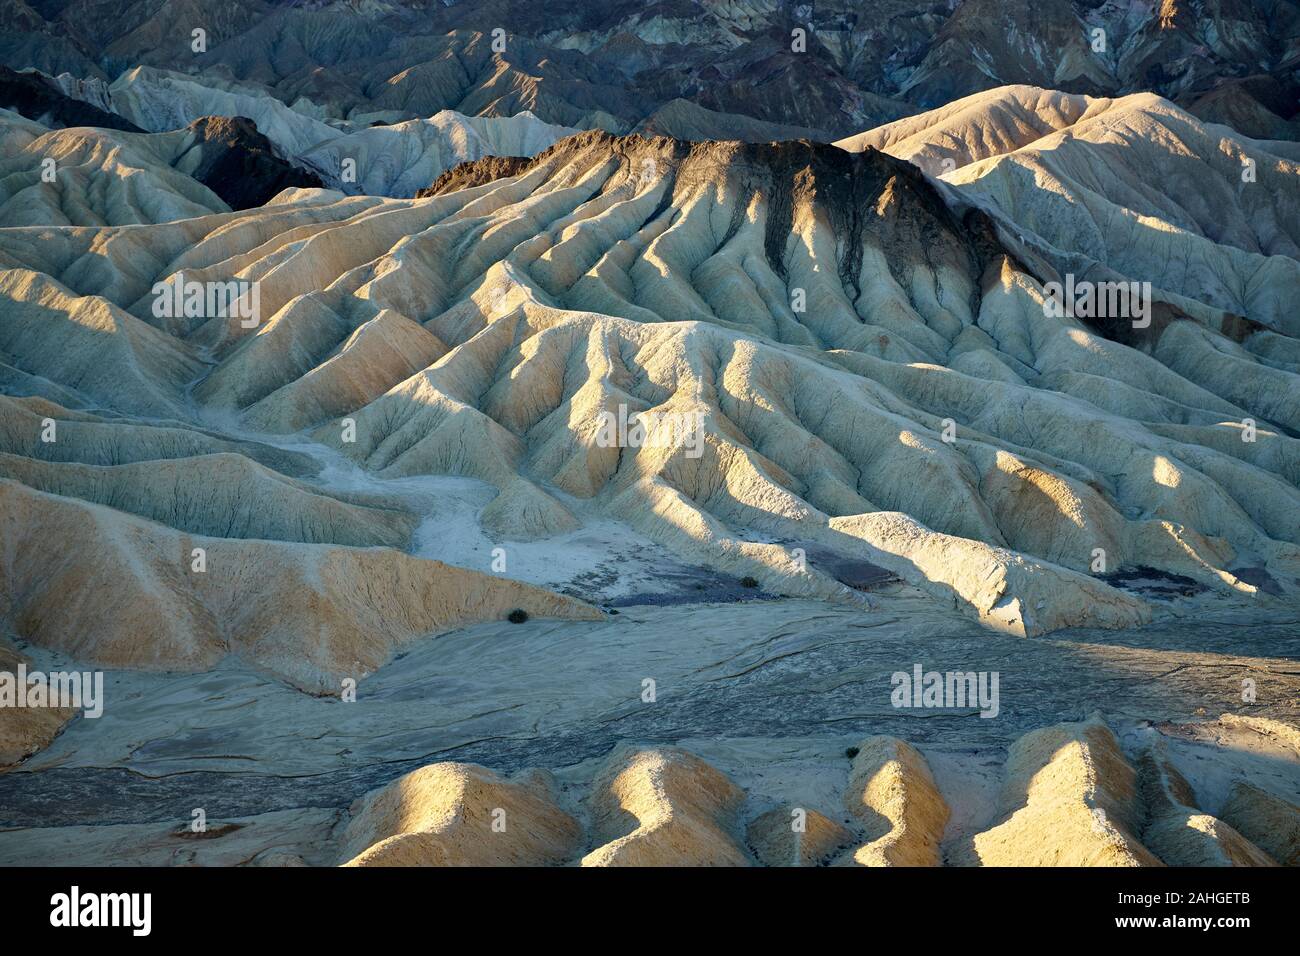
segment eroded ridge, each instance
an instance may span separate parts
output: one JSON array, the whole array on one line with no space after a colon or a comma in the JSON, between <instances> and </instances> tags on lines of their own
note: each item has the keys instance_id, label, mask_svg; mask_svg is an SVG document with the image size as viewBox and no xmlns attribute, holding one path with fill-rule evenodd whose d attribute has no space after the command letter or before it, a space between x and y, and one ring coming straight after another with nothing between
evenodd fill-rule
<instances>
[{"instance_id":1,"label":"eroded ridge","mask_svg":"<svg viewBox=\"0 0 1300 956\"><path fill-rule=\"evenodd\" d=\"M770 593L858 601L858 594L816 563L792 559L793 546L871 562L996 628L1030 636L1077 624L1127 628L1150 620L1153 603L1113 577L1159 571L1230 601L1293 601L1300 568L1296 478L1300 463L1289 405L1243 398L1242 381L1257 397L1295 389L1288 327L1252 325L1171 299L1151 304L1161 320L1134 340L1111 323L1048 314L1044 284L1060 274L988 216L954 201L913 166L871 149L855 155L821 144L693 143L594 131L565 139L526 162L488 160L457 169L429 199L393 200L291 189L262 209L139 227L46 230L38 244L21 228L0 234L3 373L24 404L6 401L6 452L44 462L9 467L10 480L136 512L149 520L259 534L221 502L199 523L109 490L129 475L73 468L168 456L180 480L207 467L192 458L236 422L246 455L267 457L247 436L322 443L382 481L435 474L476 478L497 490L479 521L498 540L542 539L582 525L569 501L585 502L692 560L755 579ZM256 281L262 313L257 320L156 313L156 284ZM392 516L393 532L348 530L348 508L284 483L277 493L298 536L355 547L367 535L400 546L409 518ZM644 412L691 417L699 431L656 446L627 447L601 439L605 418ZM1231 354L1232 386L1200 373L1210 355ZM65 429L63 443L39 442L43 418ZM313 515L323 507L337 513L324 533Z\"/></svg>"}]
</instances>

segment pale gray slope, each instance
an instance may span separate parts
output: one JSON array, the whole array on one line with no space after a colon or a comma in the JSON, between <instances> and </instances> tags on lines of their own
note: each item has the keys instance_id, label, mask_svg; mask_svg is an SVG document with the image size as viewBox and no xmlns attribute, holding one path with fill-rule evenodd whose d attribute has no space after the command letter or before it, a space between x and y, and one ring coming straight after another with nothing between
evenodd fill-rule
<instances>
[{"instance_id":1,"label":"pale gray slope","mask_svg":"<svg viewBox=\"0 0 1300 956\"><path fill-rule=\"evenodd\" d=\"M308 102L290 107L254 85L221 83L140 66L121 75L108 90L115 111L143 128L157 132L179 129L206 115L249 117L282 153L301 166L319 173L329 186L345 192L397 197L412 196L452 166L488 155L531 156L577 129L544 123L527 110L511 116L469 116L445 109L428 118L368 126L363 122L323 121L323 112Z\"/></svg>"},{"instance_id":2,"label":"pale gray slope","mask_svg":"<svg viewBox=\"0 0 1300 956\"><path fill-rule=\"evenodd\" d=\"M226 212L231 208L207 187L173 166L186 152L176 136L157 138L116 131L80 128L51 131L8 111L0 110L0 140L4 149L0 161L0 228L18 226L91 226L154 223Z\"/></svg>"},{"instance_id":3,"label":"pale gray slope","mask_svg":"<svg viewBox=\"0 0 1300 956\"><path fill-rule=\"evenodd\" d=\"M451 111L443 111L429 118L376 126L333 137L294 154L304 164L320 172L327 183L346 192L407 198L436 180L441 173L457 164L490 155L511 156L532 156L578 129L547 124L526 111L510 117L472 117ZM343 163L350 159L355 167L355 181L343 181Z\"/></svg>"},{"instance_id":4,"label":"pale gray slope","mask_svg":"<svg viewBox=\"0 0 1300 956\"><path fill-rule=\"evenodd\" d=\"M137 67L121 74L107 89L114 111L147 131L161 132L183 128L197 118L208 115L243 116L251 119L262 133L292 156L341 133L341 128L324 123L322 116L293 109L255 85L222 83L205 78L201 81L192 76L148 67Z\"/></svg>"},{"instance_id":5,"label":"pale gray slope","mask_svg":"<svg viewBox=\"0 0 1300 956\"><path fill-rule=\"evenodd\" d=\"M1300 167L1289 145L1250 140L1221 125L1205 124L1162 98L1142 93L1116 99L1097 99L1026 87L1009 87L975 95L948 106L840 142L850 151L872 146L912 161L1010 222L1010 232L1037 245L1064 272L1084 278L1097 264L1172 294L1245 317L1294 338L1299 329L1288 291L1300 287ZM1293 367L1300 358L1294 347L1265 336L1246 345L1266 360Z\"/></svg>"}]
</instances>

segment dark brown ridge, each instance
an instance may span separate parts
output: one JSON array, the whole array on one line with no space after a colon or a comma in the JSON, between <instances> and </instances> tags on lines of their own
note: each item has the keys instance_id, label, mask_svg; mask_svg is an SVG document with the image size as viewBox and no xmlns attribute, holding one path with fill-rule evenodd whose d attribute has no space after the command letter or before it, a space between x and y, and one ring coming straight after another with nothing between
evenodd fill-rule
<instances>
[{"instance_id":1,"label":"dark brown ridge","mask_svg":"<svg viewBox=\"0 0 1300 956\"><path fill-rule=\"evenodd\" d=\"M234 210L260 207L285 188L321 188L325 185L317 175L297 167L280 156L269 139L258 130L253 120L245 117L204 116L195 120L187 127L198 137L199 164L190 174L214 192Z\"/></svg>"},{"instance_id":2,"label":"dark brown ridge","mask_svg":"<svg viewBox=\"0 0 1300 956\"><path fill-rule=\"evenodd\" d=\"M863 234L869 230L881 238L887 248L905 245L920 249L923 256L937 255L943 246L961 245L973 275L981 275L988 265L1008 256L1017 268L1025 268L998 238L993 222L985 213L973 209L958 217L919 167L874 149L854 154L829 144L800 140L756 144L733 141L690 142L662 136L616 135L593 129L562 139L533 158L489 157L457 165L417 194L418 198L439 195L527 173L543 165L577 161L579 174L612 156L621 159L628 175L635 175L637 163L653 157L674 180L657 215L670 204L672 194L700 183L739 177L740 188L765 195L768 205L764 246L767 259L777 274L786 279L784 255L793 224L794 210L802 204L816 205L828 218L839 243L838 270L842 284L857 298ZM740 226L740 215L734 217L724 241Z\"/></svg>"}]
</instances>

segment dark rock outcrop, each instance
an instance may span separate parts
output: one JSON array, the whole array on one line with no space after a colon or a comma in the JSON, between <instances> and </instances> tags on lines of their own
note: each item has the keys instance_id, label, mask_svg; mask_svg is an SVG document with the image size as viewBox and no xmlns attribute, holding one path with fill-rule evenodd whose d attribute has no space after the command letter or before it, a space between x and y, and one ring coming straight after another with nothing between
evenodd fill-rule
<instances>
[{"instance_id":1,"label":"dark rock outcrop","mask_svg":"<svg viewBox=\"0 0 1300 956\"><path fill-rule=\"evenodd\" d=\"M128 120L88 103L69 97L47 77L34 72L19 72L0 65L0 107L12 110L27 118L55 128L87 126L131 132L144 132Z\"/></svg>"},{"instance_id":2,"label":"dark rock outcrop","mask_svg":"<svg viewBox=\"0 0 1300 956\"><path fill-rule=\"evenodd\" d=\"M200 150L198 165L189 170L190 174L209 188L234 209L245 209L259 207L285 188L323 188L325 184L317 175L294 166L277 154L272 145L251 120L244 117L222 117L210 116L196 119L187 129L196 136L192 149Z\"/></svg>"}]
</instances>

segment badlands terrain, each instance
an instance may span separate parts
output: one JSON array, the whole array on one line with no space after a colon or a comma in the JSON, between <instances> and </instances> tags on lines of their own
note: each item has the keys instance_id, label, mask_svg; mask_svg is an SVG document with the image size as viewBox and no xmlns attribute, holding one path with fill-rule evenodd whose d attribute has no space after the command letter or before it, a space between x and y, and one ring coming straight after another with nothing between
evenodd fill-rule
<instances>
[{"instance_id":1,"label":"badlands terrain","mask_svg":"<svg viewBox=\"0 0 1300 956\"><path fill-rule=\"evenodd\" d=\"M491 4L428 10L429 32L398 29L415 7L365 14L345 5L226 5L206 60L190 61L142 4L111 26L86 28L88 3L7 6L0 105L0 670L102 672L104 713L0 706L0 863L207 865L1296 865L1300 852L1300 145L1272 90L1289 78L1293 10L1274 3L1272 33L1251 5L1204 38L1174 2L1153 22L1108 6L1058 4L1025 71L971 0L911 39L886 26L904 64L882 62L847 11L815 35L825 68L815 83L767 48L797 20L785 7L666 6L512 21L520 42L491 51ZM992 699L897 694L911 674L965 672L992 680ZM607 426L640 415L691 425L637 442ZM1119 32L1109 60L1074 49L1093 21ZM1138 294L1060 304L1061 290L1130 286ZM235 308L212 308L212 290L234 290Z\"/></svg>"},{"instance_id":2,"label":"badlands terrain","mask_svg":"<svg viewBox=\"0 0 1300 956\"><path fill-rule=\"evenodd\" d=\"M904 0L739 0L610 0L598 4L543 0L292 0L3 0L0 4L0 63L60 76L68 93L109 110L135 68L181 75L232 94L257 92L316 119L362 124L427 118L447 109L474 116L512 117L527 109L545 123L623 133L649 130L683 138L765 140L794 138L791 127L839 138L982 91L1014 83L1106 96L1139 91L1156 92L1210 121L1227 122L1251 137L1295 139L1299 84L1300 7L1292 0L1037 0L956 0L941 4ZM194 29L204 30L202 49L196 49Z\"/></svg>"}]
</instances>

